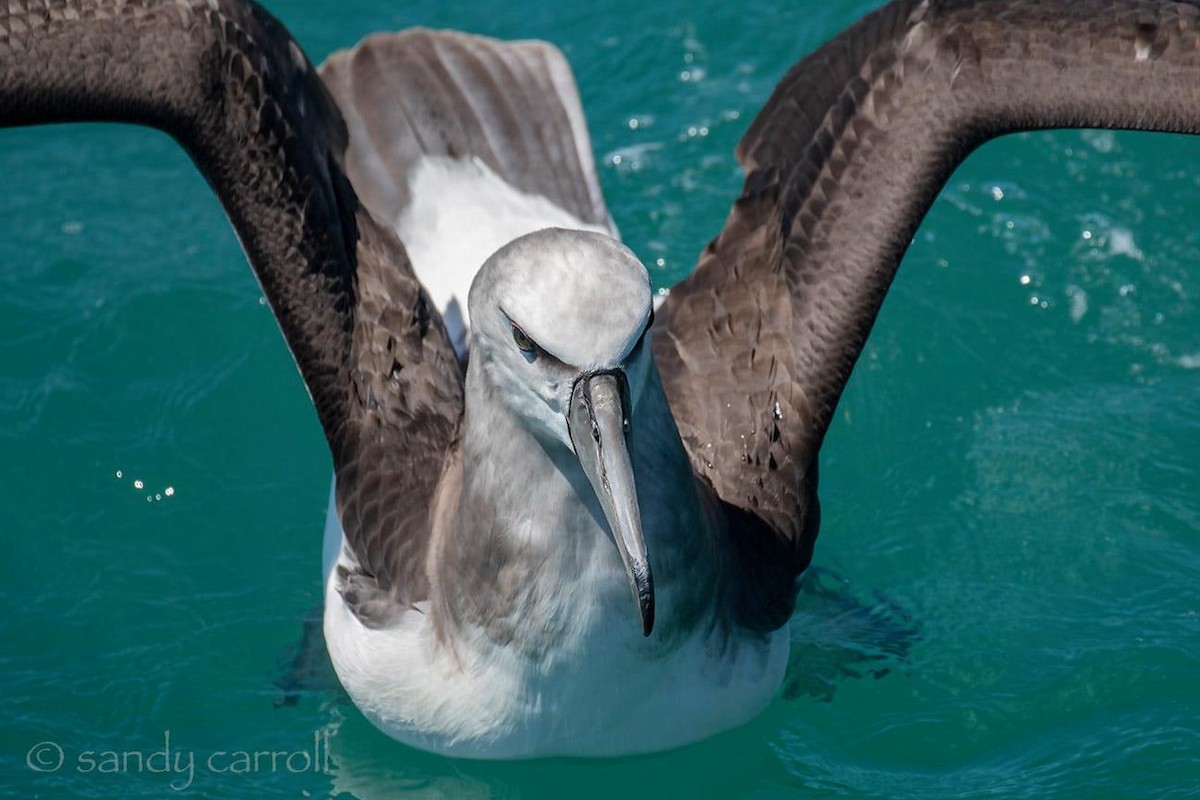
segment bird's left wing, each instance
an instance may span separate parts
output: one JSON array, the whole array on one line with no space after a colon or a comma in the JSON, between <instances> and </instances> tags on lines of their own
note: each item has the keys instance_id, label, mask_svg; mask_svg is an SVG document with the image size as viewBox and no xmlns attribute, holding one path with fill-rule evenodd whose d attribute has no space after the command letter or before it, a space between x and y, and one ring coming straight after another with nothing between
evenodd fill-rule
<instances>
[{"instance_id":1,"label":"bird's left wing","mask_svg":"<svg viewBox=\"0 0 1200 800\"><path fill-rule=\"evenodd\" d=\"M402 244L360 205L342 167L347 138L342 118L309 61L281 24L252 0L10 0L0 7L0 126L79 121L117 121L151 126L169 133L187 150L227 212L306 383L332 451L338 480L338 505L349 542L363 569L396 599L420 599L425 589L424 555L429 535L427 512L462 410L462 374L439 316L416 279Z\"/></svg>"},{"instance_id":2,"label":"bird's left wing","mask_svg":"<svg viewBox=\"0 0 1200 800\"><path fill-rule=\"evenodd\" d=\"M720 235L706 248L694 273L672 290L654 331L653 347L674 416L697 474L708 482L734 518L735 544L748 574L741 604L748 624L774 627L786 621L794 595L793 578L808 565L818 528L817 455L846 382L915 229L953 169L980 143L1004 133L1035 128L1101 127L1200 132L1200 4L1193 0L893 0L797 63L781 82L737 148L747 181Z\"/></svg>"}]
</instances>

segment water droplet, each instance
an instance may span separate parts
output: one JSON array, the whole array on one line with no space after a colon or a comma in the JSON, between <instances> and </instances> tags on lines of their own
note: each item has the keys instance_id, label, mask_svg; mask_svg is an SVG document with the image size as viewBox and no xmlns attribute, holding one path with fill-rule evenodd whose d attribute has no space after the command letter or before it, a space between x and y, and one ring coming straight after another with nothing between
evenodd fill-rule
<instances>
[{"instance_id":1,"label":"water droplet","mask_svg":"<svg viewBox=\"0 0 1200 800\"><path fill-rule=\"evenodd\" d=\"M173 496L175 492L174 486L167 486L164 491L164 494L169 497Z\"/></svg>"},{"instance_id":2,"label":"water droplet","mask_svg":"<svg viewBox=\"0 0 1200 800\"><path fill-rule=\"evenodd\" d=\"M115 476L118 480L119 479L123 478L123 471L119 469L115 471Z\"/></svg>"},{"instance_id":3,"label":"water droplet","mask_svg":"<svg viewBox=\"0 0 1200 800\"><path fill-rule=\"evenodd\" d=\"M135 479L133 484L136 489L140 489L144 488L144 482L139 479Z\"/></svg>"}]
</instances>

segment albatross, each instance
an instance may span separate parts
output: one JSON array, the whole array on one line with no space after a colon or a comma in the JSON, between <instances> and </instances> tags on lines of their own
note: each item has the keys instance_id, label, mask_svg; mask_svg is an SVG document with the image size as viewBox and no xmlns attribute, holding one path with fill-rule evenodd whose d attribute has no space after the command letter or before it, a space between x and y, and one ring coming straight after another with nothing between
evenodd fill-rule
<instances>
[{"instance_id":1,"label":"albatross","mask_svg":"<svg viewBox=\"0 0 1200 800\"><path fill-rule=\"evenodd\" d=\"M672 748L747 722L769 703L787 667L788 621L819 530L818 455L837 403L913 232L951 171L976 145L1011 131L1060 126L1200 132L1200 4L1152 0L897 0L875 11L796 64L782 80L737 147L747 180L721 231L657 310L644 265L621 244L600 192L583 115L569 67L552 46L421 30L371 37L316 70L279 22L250 0L12 0L0 12L0 123L7 126L91 120L139 123L162 129L185 147L227 211L307 386L332 454L334 479L325 545L325 639L341 683L367 718L396 739L434 752L481 758L618 755Z\"/></svg>"}]
</instances>

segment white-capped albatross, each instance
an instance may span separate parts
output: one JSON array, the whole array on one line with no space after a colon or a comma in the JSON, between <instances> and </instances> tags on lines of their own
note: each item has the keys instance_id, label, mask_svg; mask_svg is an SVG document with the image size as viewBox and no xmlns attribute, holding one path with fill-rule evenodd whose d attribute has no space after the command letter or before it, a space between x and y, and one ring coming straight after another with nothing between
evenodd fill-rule
<instances>
[{"instance_id":1,"label":"white-capped albatross","mask_svg":"<svg viewBox=\"0 0 1200 800\"><path fill-rule=\"evenodd\" d=\"M1200 5L1146 0L897 1L879 9L800 62L784 78L737 148L747 179L722 231L655 315L645 269L617 240L597 184L581 112L566 62L550 47L423 32L373 38L328 63L321 79L278 21L247 0L12 0L0 13L0 125L122 120L161 128L185 146L222 201L295 357L330 446L336 475L327 563L325 632L338 677L369 720L402 741L433 751L484 758L639 753L676 746L740 724L766 706L782 677L797 580L809 564L818 528L817 456L832 415L911 235L951 170L983 140L1018 129L1085 126L1200 132Z\"/></svg>"}]
</instances>

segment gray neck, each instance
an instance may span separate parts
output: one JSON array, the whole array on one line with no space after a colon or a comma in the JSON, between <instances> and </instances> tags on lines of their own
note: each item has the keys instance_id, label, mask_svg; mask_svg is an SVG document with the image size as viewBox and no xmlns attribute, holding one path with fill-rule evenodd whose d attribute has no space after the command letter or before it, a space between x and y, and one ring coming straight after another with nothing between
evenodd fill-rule
<instances>
[{"instance_id":1,"label":"gray neck","mask_svg":"<svg viewBox=\"0 0 1200 800\"><path fill-rule=\"evenodd\" d=\"M542 442L498 399L482 365L473 359L468 369L465 416L462 434L461 489L435 538L433 618L445 641L468 641L478 636L497 646L518 646L534 657L548 647L561 648L565 634L586 639L590 627L627 621L630 638L641 639L637 613L618 550L610 534L599 503L574 453L559 442ZM631 451L645 536L656 585L658 618L650 646L673 642L681 633L718 622L721 592L713 590L725 558L711 514L705 511L657 374L654 369L632 418Z\"/></svg>"}]
</instances>

